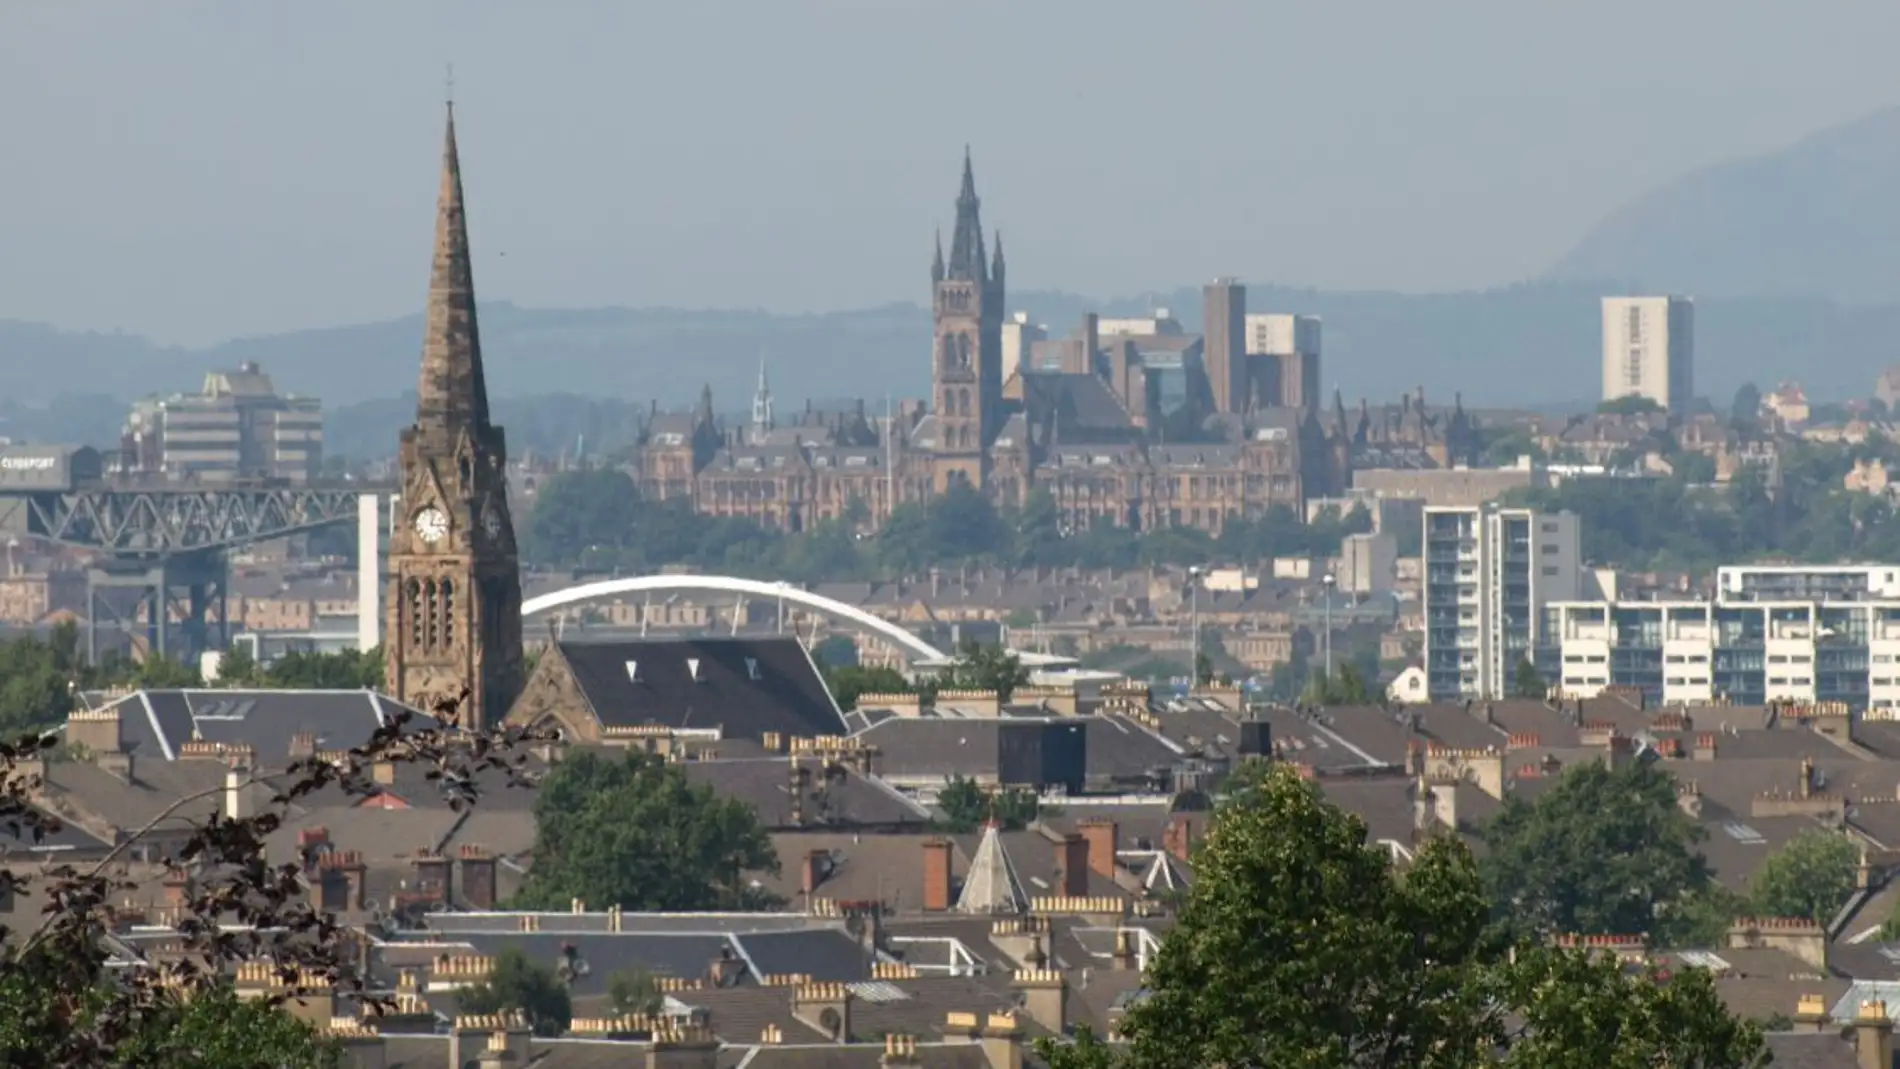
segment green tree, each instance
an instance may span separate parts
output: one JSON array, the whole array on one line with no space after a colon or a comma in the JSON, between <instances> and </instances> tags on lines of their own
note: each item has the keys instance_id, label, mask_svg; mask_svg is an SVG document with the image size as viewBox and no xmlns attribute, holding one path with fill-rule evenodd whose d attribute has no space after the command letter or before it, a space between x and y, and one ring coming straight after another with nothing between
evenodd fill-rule
<instances>
[{"instance_id":1,"label":"green tree","mask_svg":"<svg viewBox=\"0 0 1900 1069\"><path fill-rule=\"evenodd\" d=\"M901 673L889 667L866 667L853 665L829 670L826 675L828 685L842 712L855 709L860 695L868 693L909 693L913 688Z\"/></svg>"},{"instance_id":2,"label":"green tree","mask_svg":"<svg viewBox=\"0 0 1900 1069\"><path fill-rule=\"evenodd\" d=\"M255 686L260 679L261 669L247 644L234 644L224 651L219 661L216 686L232 688L246 688Z\"/></svg>"},{"instance_id":3,"label":"green tree","mask_svg":"<svg viewBox=\"0 0 1900 1069\"><path fill-rule=\"evenodd\" d=\"M1311 704L1329 706L1368 706L1378 704L1378 696L1368 684L1359 666L1349 661L1338 665L1334 674L1330 676L1322 669L1313 671L1308 679L1302 699Z\"/></svg>"},{"instance_id":4,"label":"green tree","mask_svg":"<svg viewBox=\"0 0 1900 1069\"><path fill-rule=\"evenodd\" d=\"M203 679L197 668L174 659L157 655L148 655L140 664L134 680L137 686L144 689L165 690L194 688L203 686Z\"/></svg>"},{"instance_id":5,"label":"green tree","mask_svg":"<svg viewBox=\"0 0 1900 1069\"><path fill-rule=\"evenodd\" d=\"M1514 673L1513 690L1516 697L1542 701L1548 696L1549 688L1542 676L1528 658L1520 658Z\"/></svg>"},{"instance_id":6,"label":"green tree","mask_svg":"<svg viewBox=\"0 0 1900 1069\"><path fill-rule=\"evenodd\" d=\"M1611 771L1595 761L1569 767L1558 784L1531 803L1512 795L1485 829L1484 875L1500 920L1520 936L1644 934L1656 945L1678 945L1679 936L1696 923L1695 906L1712 891L1711 869L1697 847L1703 836L1701 828L1677 807L1675 779L1648 762L1629 762Z\"/></svg>"},{"instance_id":7,"label":"green tree","mask_svg":"<svg viewBox=\"0 0 1900 1069\"><path fill-rule=\"evenodd\" d=\"M1735 391L1730 410L1730 421L1734 426L1752 428L1758 426L1762 403L1762 395L1758 386L1752 382L1746 382Z\"/></svg>"},{"instance_id":8,"label":"green tree","mask_svg":"<svg viewBox=\"0 0 1900 1069\"><path fill-rule=\"evenodd\" d=\"M938 677L938 689L966 689L995 691L1001 700L1006 702L1017 688L1029 683L1030 671L1021 662L1020 658L999 645L986 645L967 639L959 650L956 662Z\"/></svg>"},{"instance_id":9,"label":"green tree","mask_svg":"<svg viewBox=\"0 0 1900 1069\"><path fill-rule=\"evenodd\" d=\"M330 1069L341 1064L337 1048L281 1007L238 996L228 983L218 983L185 999L167 998L137 1023L130 1036L116 1045L111 1060L99 1063L101 1069L253 1069L261 1065L289 1069ZM90 994L43 981L55 972L10 971L0 983L0 1066L44 1065L45 1035L52 1030L88 1029L104 1004L107 979L85 964L78 971L94 973Z\"/></svg>"},{"instance_id":10,"label":"green tree","mask_svg":"<svg viewBox=\"0 0 1900 1069\"><path fill-rule=\"evenodd\" d=\"M640 969L619 970L609 977L607 987L607 1006L615 1016L634 1014L658 1014L664 1006L664 997L652 975Z\"/></svg>"},{"instance_id":11,"label":"green tree","mask_svg":"<svg viewBox=\"0 0 1900 1069\"><path fill-rule=\"evenodd\" d=\"M1022 507L1013 518L1013 553L1016 564L1021 567L1050 566L1066 563L1059 510L1053 494L1046 487L1038 487L1029 493Z\"/></svg>"},{"instance_id":12,"label":"green tree","mask_svg":"<svg viewBox=\"0 0 1900 1069\"><path fill-rule=\"evenodd\" d=\"M1197 685L1205 687L1213 683L1215 676L1214 664L1211 657L1205 651L1197 651L1194 658L1194 678Z\"/></svg>"},{"instance_id":13,"label":"green tree","mask_svg":"<svg viewBox=\"0 0 1900 1069\"><path fill-rule=\"evenodd\" d=\"M1488 908L1477 866L1461 841L1449 836L1428 840L1405 873L1394 871L1385 848L1367 842L1365 823L1325 802L1318 789L1281 766L1241 772L1196 855L1196 880L1145 979L1147 995L1128 1009L1120 1027L1130 1042L1113 1048L1084 1033L1074 1045L1042 1040L1038 1051L1053 1069L1195 1069L1216 1065L1317 1069L1402 1066L1432 1069L1695 1066L1704 1069L1737 1069L1755 1064L1765 1049L1758 1029L1729 1017L1706 974L1692 970L1670 979L1627 975L1613 959L1495 942L1487 928Z\"/></svg>"},{"instance_id":14,"label":"green tree","mask_svg":"<svg viewBox=\"0 0 1900 1069\"><path fill-rule=\"evenodd\" d=\"M74 669L62 669L54 646L34 636L27 635L0 642L0 731L10 736L60 723L74 706L74 686L85 682L75 678Z\"/></svg>"},{"instance_id":15,"label":"green tree","mask_svg":"<svg viewBox=\"0 0 1900 1069\"><path fill-rule=\"evenodd\" d=\"M1749 904L1757 917L1802 918L1826 925L1854 893L1860 852L1853 842L1838 832L1816 829L1796 836L1767 858L1750 883Z\"/></svg>"},{"instance_id":16,"label":"green tree","mask_svg":"<svg viewBox=\"0 0 1900 1069\"><path fill-rule=\"evenodd\" d=\"M634 546L643 515L636 486L626 473L615 469L585 469L555 474L540 486L521 541L524 554L537 563L574 565L591 557L611 559Z\"/></svg>"},{"instance_id":17,"label":"green tree","mask_svg":"<svg viewBox=\"0 0 1900 1069\"><path fill-rule=\"evenodd\" d=\"M627 911L745 910L769 906L772 898L752 886L751 873L779 871L778 859L754 809L740 799L719 797L710 787L693 784L679 767L654 756L630 752L619 759L591 752L569 754L543 781L535 799L536 837L532 867L514 904L523 909L566 909L575 897L598 909L616 905Z\"/></svg>"},{"instance_id":18,"label":"green tree","mask_svg":"<svg viewBox=\"0 0 1900 1069\"><path fill-rule=\"evenodd\" d=\"M273 663L263 674L260 684L264 687L282 689L381 689L385 683L384 661L381 647L366 652L349 649L328 653L292 651Z\"/></svg>"},{"instance_id":19,"label":"green tree","mask_svg":"<svg viewBox=\"0 0 1900 1069\"><path fill-rule=\"evenodd\" d=\"M1602 401L1597 407L1597 411L1602 414L1633 415L1660 413L1664 411L1663 407L1651 398L1638 395L1627 395Z\"/></svg>"},{"instance_id":20,"label":"green tree","mask_svg":"<svg viewBox=\"0 0 1900 1069\"><path fill-rule=\"evenodd\" d=\"M951 780L938 794L939 822L945 830L960 834L974 832L993 819L1006 830L1018 830L1025 827L1037 817L1039 803L1037 796L1031 791L1016 789L986 791L972 780L954 775Z\"/></svg>"},{"instance_id":21,"label":"green tree","mask_svg":"<svg viewBox=\"0 0 1900 1069\"><path fill-rule=\"evenodd\" d=\"M526 1016L536 1035L559 1036L572 1021L572 1004L568 986L553 968L531 961L519 947L507 947L496 956L490 974L482 983L462 988L456 993L459 1012L470 1014L492 1014L505 1011L519 1011Z\"/></svg>"}]
</instances>

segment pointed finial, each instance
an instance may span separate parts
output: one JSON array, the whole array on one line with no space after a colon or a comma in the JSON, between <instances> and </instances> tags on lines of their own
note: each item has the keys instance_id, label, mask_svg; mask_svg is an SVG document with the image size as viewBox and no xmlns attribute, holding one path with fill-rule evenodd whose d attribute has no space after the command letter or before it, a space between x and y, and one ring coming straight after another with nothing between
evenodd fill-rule
<instances>
[{"instance_id":1,"label":"pointed finial","mask_svg":"<svg viewBox=\"0 0 1900 1069\"><path fill-rule=\"evenodd\" d=\"M970 147L966 142L962 179L961 198L966 199L975 199L975 189L972 157Z\"/></svg>"},{"instance_id":2,"label":"pointed finial","mask_svg":"<svg viewBox=\"0 0 1900 1069\"><path fill-rule=\"evenodd\" d=\"M453 64L451 61L447 66L445 82L445 99L448 110L452 118L454 103L454 77Z\"/></svg>"}]
</instances>

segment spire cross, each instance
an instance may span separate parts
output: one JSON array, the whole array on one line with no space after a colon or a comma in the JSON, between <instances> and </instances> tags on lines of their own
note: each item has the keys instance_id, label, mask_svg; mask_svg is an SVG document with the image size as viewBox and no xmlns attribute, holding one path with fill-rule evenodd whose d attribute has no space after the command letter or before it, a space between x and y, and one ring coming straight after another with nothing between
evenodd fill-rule
<instances>
[{"instance_id":1,"label":"spire cross","mask_svg":"<svg viewBox=\"0 0 1900 1069\"><path fill-rule=\"evenodd\" d=\"M445 84L446 103L452 112L454 101L454 79L453 62L447 64Z\"/></svg>"}]
</instances>

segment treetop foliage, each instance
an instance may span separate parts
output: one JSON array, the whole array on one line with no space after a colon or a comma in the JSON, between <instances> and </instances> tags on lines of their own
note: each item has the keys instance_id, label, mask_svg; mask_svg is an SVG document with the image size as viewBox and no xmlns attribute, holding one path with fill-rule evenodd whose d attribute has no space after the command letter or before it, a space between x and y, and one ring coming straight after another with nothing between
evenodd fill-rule
<instances>
[{"instance_id":1,"label":"treetop foliage","mask_svg":"<svg viewBox=\"0 0 1900 1069\"><path fill-rule=\"evenodd\" d=\"M567 909L576 898L597 909L668 912L760 909L772 904L773 896L751 884L751 873L779 871L778 858L755 810L742 800L717 796L710 787L692 783L681 768L655 756L630 752L620 759L584 751L567 755L543 780L535 798L536 841L530 874L512 905L522 909Z\"/></svg>"},{"instance_id":2,"label":"treetop foliage","mask_svg":"<svg viewBox=\"0 0 1900 1069\"><path fill-rule=\"evenodd\" d=\"M1461 841L1445 835L1424 841L1408 869L1397 871L1384 847L1367 843L1364 823L1325 802L1317 786L1278 765L1242 771L1196 853L1196 879L1146 978L1147 996L1128 1008L1120 1027L1129 1044L1112 1048L1085 1032L1073 1045L1038 1044L1051 1069L1196 1069L1211 1065L1344 1069L1413 1065L1433 1069L1690 1066L1729 1069L1755 1065L1765 1049L1760 1030L1727 1014L1706 972L1630 974L1615 959L1498 938L1478 866Z\"/></svg>"},{"instance_id":3,"label":"treetop foliage","mask_svg":"<svg viewBox=\"0 0 1900 1069\"><path fill-rule=\"evenodd\" d=\"M860 504L841 519L822 521L797 534L764 530L750 520L699 515L682 501L644 502L630 476L616 469L591 469L560 473L541 485L523 537L523 552L534 564L639 573L680 564L722 573L809 582L873 579L969 565L1093 568L1201 564L1217 560L1243 561L1336 552L1344 535L1371 530L1371 516L1362 506L1343 516L1327 511L1308 525L1290 508L1276 507L1259 519L1230 521L1217 539L1191 528L1166 528L1142 534L1107 526L1077 532L1065 528L1053 497L1045 490L1032 491L1022 508L998 509L979 492L961 483L931 500L900 505L877 533L862 530L868 513Z\"/></svg>"}]
</instances>

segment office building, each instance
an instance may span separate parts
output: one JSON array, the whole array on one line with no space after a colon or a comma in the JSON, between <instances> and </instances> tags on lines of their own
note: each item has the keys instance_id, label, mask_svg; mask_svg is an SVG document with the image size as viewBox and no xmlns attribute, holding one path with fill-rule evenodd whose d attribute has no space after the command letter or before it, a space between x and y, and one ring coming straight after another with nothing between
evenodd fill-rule
<instances>
[{"instance_id":1,"label":"office building","mask_svg":"<svg viewBox=\"0 0 1900 1069\"><path fill-rule=\"evenodd\" d=\"M1509 697L1520 661L1537 661L1545 624L1544 608L1548 603L1579 599L1584 585L1578 517L1571 513L1545 514L1529 509L1488 506L1424 510L1423 608L1426 621L1424 659L1430 700Z\"/></svg>"},{"instance_id":2,"label":"office building","mask_svg":"<svg viewBox=\"0 0 1900 1069\"><path fill-rule=\"evenodd\" d=\"M1759 565L1725 566L1717 568L1717 598L1725 602L1783 601L1819 601L1844 602L1900 600L1900 566L1888 564L1843 564L1839 565Z\"/></svg>"},{"instance_id":3,"label":"office building","mask_svg":"<svg viewBox=\"0 0 1900 1069\"><path fill-rule=\"evenodd\" d=\"M140 400L133 407L122 434L118 470L130 474L162 476L170 480L201 483L230 483L255 480L299 484L317 479L322 467L323 421L318 399L278 394L271 379L257 364L246 362L234 370L207 373L201 392Z\"/></svg>"},{"instance_id":4,"label":"office building","mask_svg":"<svg viewBox=\"0 0 1900 1069\"><path fill-rule=\"evenodd\" d=\"M1629 396L1646 397L1673 414L1687 414L1693 401L1694 325L1694 302L1687 297L1668 296L1664 297L1611 297L1602 299L1602 397L1606 401Z\"/></svg>"},{"instance_id":5,"label":"office building","mask_svg":"<svg viewBox=\"0 0 1900 1069\"><path fill-rule=\"evenodd\" d=\"M1259 403L1316 411L1321 403L1321 320L1314 316L1273 313L1250 313L1245 316L1246 348L1255 383L1256 398Z\"/></svg>"},{"instance_id":6,"label":"office building","mask_svg":"<svg viewBox=\"0 0 1900 1069\"><path fill-rule=\"evenodd\" d=\"M1211 393L1212 410L1221 413L1238 413L1247 411L1248 371L1246 356L1246 290L1237 280L1222 278L1204 287L1203 364Z\"/></svg>"},{"instance_id":7,"label":"office building","mask_svg":"<svg viewBox=\"0 0 1900 1069\"><path fill-rule=\"evenodd\" d=\"M1003 322L1001 336L1001 357L1005 381L1024 368L1026 360L1037 342L1046 341L1048 337L1046 325L1032 323L1028 313L1019 311Z\"/></svg>"}]
</instances>

